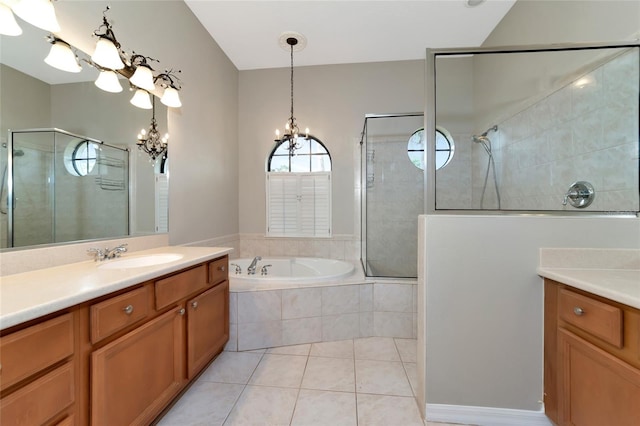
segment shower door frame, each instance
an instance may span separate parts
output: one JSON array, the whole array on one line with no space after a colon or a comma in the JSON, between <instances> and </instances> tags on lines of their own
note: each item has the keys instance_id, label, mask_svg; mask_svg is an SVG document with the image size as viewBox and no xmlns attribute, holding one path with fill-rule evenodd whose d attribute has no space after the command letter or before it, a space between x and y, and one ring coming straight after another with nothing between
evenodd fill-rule
<instances>
[{"instance_id":1,"label":"shower door frame","mask_svg":"<svg viewBox=\"0 0 640 426\"><path fill-rule=\"evenodd\" d=\"M624 211L607 212L603 211L531 210L489 210L467 209L436 209L436 178L435 155L427 155L428 152L435 152L436 142L436 56L449 56L472 55L477 53L486 54L552 52L605 49L640 48L640 40L632 41L592 43L562 43L550 45L517 45L511 46L438 49L426 48L424 124L426 143L424 156L425 171L424 196L424 215L490 215L494 216L515 215L562 216L613 217L624 217L635 218L640 217L640 212ZM640 127L639 130L639 144L640 142Z\"/></svg>"},{"instance_id":2,"label":"shower door frame","mask_svg":"<svg viewBox=\"0 0 640 426\"><path fill-rule=\"evenodd\" d=\"M360 192L361 196L360 205L360 260L363 271L366 278L376 278L415 281L416 278L408 277L393 277L372 275L368 275L367 260L367 167L367 145L366 141L367 137L367 125L369 119L384 118L423 117L425 116L424 112L409 112L405 113L395 113L377 114L371 113L365 114L363 129L361 133L360 148ZM423 208L423 214L426 213L425 206ZM426 167L423 171L423 176L426 172Z\"/></svg>"}]
</instances>

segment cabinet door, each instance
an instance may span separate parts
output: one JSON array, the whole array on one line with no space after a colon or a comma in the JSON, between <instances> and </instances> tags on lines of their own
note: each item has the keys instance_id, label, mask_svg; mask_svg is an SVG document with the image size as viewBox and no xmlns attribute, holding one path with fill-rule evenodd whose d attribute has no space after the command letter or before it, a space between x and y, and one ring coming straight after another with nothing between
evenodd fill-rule
<instances>
[{"instance_id":1,"label":"cabinet door","mask_svg":"<svg viewBox=\"0 0 640 426\"><path fill-rule=\"evenodd\" d=\"M628 426L637 426L640 418L640 370L636 369L575 335L561 328L559 332L560 365L563 394L562 402L563 424L579 426L600 426L605 425Z\"/></svg>"},{"instance_id":2,"label":"cabinet door","mask_svg":"<svg viewBox=\"0 0 640 426\"><path fill-rule=\"evenodd\" d=\"M187 352L188 360L188 375L189 379L195 376L206 363L210 361L212 357L222 350L229 337L229 281L224 281L195 298L188 301L187 306L188 312L187 316L188 348Z\"/></svg>"},{"instance_id":3,"label":"cabinet door","mask_svg":"<svg viewBox=\"0 0 640 426\"><path fill-rule=\"evenodd\" d=\"M91 378L91 411L92 425L135 425L149 424L178 392L183 384L183 367L184 363L183 352L184 343L183 320L184 310L174 309L147 323L98 350L92 353Z\"/></svg>"}]
</instances>

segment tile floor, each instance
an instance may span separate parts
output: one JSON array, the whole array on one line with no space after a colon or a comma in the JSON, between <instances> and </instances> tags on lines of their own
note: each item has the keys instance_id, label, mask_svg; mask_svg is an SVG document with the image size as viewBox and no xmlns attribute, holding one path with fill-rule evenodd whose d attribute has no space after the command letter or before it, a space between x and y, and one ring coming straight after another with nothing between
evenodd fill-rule
<instances>
[{"instance_id":1,"label":"tile floor","mask_svg":"<svg viewBox=\"0 0 640 426\"><path fill-rule=\"evenodd\" d=\"M161 420L157 425L164 426L228 425L301 425L344 426L357 425L404 426L419 425L423 426L414 396L414 389L417 383L416 368L416 340L372 337L366 338L290 346L243 352L223 352Z\"/></svg>"}]
</instances>

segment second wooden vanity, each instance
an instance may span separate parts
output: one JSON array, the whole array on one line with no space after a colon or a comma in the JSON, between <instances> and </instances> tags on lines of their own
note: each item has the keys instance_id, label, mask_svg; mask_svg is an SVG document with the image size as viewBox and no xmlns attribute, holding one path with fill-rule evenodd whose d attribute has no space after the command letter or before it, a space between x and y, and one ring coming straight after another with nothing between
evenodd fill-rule
<instances>
[{"instance_id":1,"label":"second wooden vanity","mask_svg":"<svg viewBox=\"0 0 640 426\"><path fill-rule=\"evenodd\" d=\"M0 422L3 426L16 425L149 425L223 348L229 337L229 307L228 256L220 257L142 282L3 330L0 340Z\"/></svg>"},{"instance_id":2,"label":"second wooden vanity","mask_svg":"<svg viewBox=\"0 0 640 426\"><path fill-rule=\"evenodd\" d=\"M557 425L596 426L608 425L631 426L640 424L640 310L636 308L545 278L544 347L544 401L546 415ZM640 287L640 279L636 284Z\"/></svg>"}]
</instances>

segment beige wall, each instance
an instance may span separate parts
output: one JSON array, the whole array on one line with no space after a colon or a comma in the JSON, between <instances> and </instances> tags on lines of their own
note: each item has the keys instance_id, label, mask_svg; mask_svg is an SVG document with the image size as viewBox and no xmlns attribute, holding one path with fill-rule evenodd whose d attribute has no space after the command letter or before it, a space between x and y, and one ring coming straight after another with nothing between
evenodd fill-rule
<instances>
[{"instance_id":1,"label":"beige wall","mask_svg":"<svg viewBox=\"0 0 640 426\"><path fill-rule=\"evenodd\" d=\"M295 92L295 115L302 128L309 127L312 134L318 138L326 145L332 156L333 204L333 235L357 233L354 208L356 195L355 178L360 169L355 155L359 155L359 142L366 113L389 113L422 111L424 92L424 61L394 62L303 67L294 68ZM283 129L290 108L289 73L287 69L240 71L239 145L240 149L239 175L240 183L240 231L244 233L265 234L265 170L266 160L273 146L274 130L278 128Z\"/></svg>"}]
</instances>

